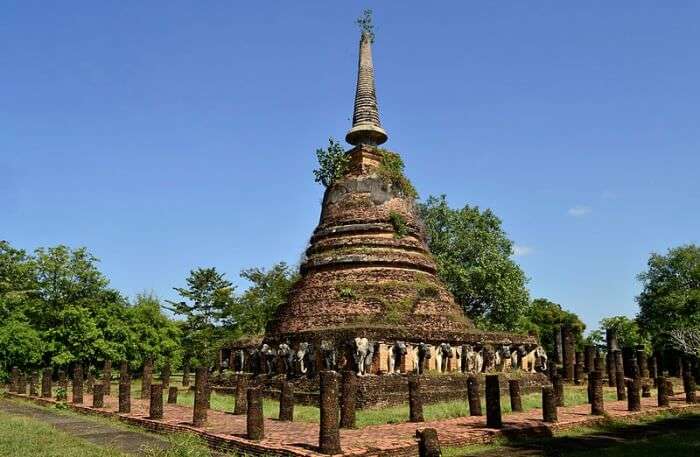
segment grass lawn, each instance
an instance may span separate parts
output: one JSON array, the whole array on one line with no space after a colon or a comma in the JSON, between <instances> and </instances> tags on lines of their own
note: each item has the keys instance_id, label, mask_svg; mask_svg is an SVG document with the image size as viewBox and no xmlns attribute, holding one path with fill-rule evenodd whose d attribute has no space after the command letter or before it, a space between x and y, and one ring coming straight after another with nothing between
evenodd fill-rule
<instances>
[{"instance_id":1,"label":"grass lawn","mask_svg":"<svg viewBox=\"0 0 700 457\"><path fill-rule=\"evenodd\" d=\"M505 438L498 438L494 443L486 445L471 445L455 447L443 447L443 457L477 456L481 454L498 455L539 455L535 450L541 451L541 455L553 455L571 457L599 457L603 455L607 457L675 457L700 455L700 413L694 412L669 413L665 412L651 417L640 418L631 422L610 419L601 425L574 428L555 432L553 436L548 438L519 439L509 440Z\"/></svg>"},{"instance_id":2,"label":"grass lawn","mask_svg":"<svg viewBox=\"0 0 700 457\"><path fill-rule=\"evenodd\" d=\"M52 426L40 421L28 418L12 416L0 411L0 456L65 457L120 457L126 455L112 449L95 445L56 429Z\"/></svg>"}]
</instances>

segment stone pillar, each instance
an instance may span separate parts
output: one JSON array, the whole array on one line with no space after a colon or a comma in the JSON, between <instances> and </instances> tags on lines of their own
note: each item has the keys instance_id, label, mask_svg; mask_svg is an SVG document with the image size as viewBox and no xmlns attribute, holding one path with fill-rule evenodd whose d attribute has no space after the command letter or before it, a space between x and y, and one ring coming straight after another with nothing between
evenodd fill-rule
<instances>
[{"instance_id":1,"label":"stone pillar","mask_svg":"<svg viewBox=\"0 0 700 457\"><path fill-rule=\"evenodd\" d=\"M320 374L320 418L319 451L323 454L338 454L342 453L340 444L339 423L338 389L339 377L337 373L333 371L322 371Z\"/></svg>"},{"instance_id":2,"label":"stone pillar","mask_svg":"<svg viewBox=\"0 0 700 457\"><path fill-rule=\"evenodd\" d=\"M340 428L352 429L356 427L356 407L357 385L357 377L354 372L347 370L343 372L341 388L340 411Z\"/></svg>"},{"instance_id":3,"label":"stone pillar","mask_svg":"<svg viewBox=\"0 0 700 457\"><path fill-rule=\"evenodd\" d=\"M480 395L479 384L477 375L470 375L467 380L467 386L468 402L469 406L470 416L482 416L482 413Z\"/></svg>"},{"instance_id":4,"label":"stone pillar","mask_svg":"<svg viewBox=\"0 0 700 457\"><path fill-rule=\"evenodd\" d=\"M616 380L617 400L622 401L626 400L625 385L625 377L623 371L616 371Z\"/></svg>"},{"instance_id":5,"label":"stone pillar","mask_svg":"<svg viewBox=\"0 0 700 457\"><path fill-rule=\"evenodd\" d=\"M621 349L620 348L617 339L617 333L615 329L606 329L606 338L607 350L610 354Z\"/></svg>"},{"instance_id":6,"label":"stone pillar","mask_svg":"<svg viewBox=\"0 0 700 457\"><path fill-rule=\"evenodd\" d=\"M29 380L29 395L33 397L37 397L38 395L37 389L38 379L38 374L36 371L32 371L30 375Z\"/></svg>"},{"instance_id":7,"label":"stone pillar","mask_svg":"<svg viewBox=\"0 0 700 457\"><path fill-rule=\"evenodd\" d=\"M604 415L604 403L603 380L601 371L594 371L589 374L591 399L591 415Z\"/></svg>"},{"instance_id":8,"label":"stone pillar","mask_svg":"<svg viewBox=\"0 0 700 457\"><path fill-rule=\"evenodd\" d=\"M616 373L620 371L622 371L624 376L625 371L624 368L625 367L623 354L622 351L617 351L614 353L615 359L615 365ZM616 381L617 383L617 378Z\"/></svg>"},{"instance_id":9,"label":"stone pillar","mask_svg":"<svg viewBox=\"0 0 700 457\"><path fill-rule=\"evenodd\" d=\"M59 386L56 397L56 401L67 401L68 381L65 371L62 370L58 370L58 386Z\"/></svg>"},{"instance_id":10,"label":"stone pillar","mask_svg":"<svg viewBox=\"0 0 700 457\"><path fill-rule=\"evenodd\" d=\"M686 402L690 404L696 403L696 383L692 371L689 366L684 371L684 387Z\"/></svg>"},{"instance_id":11,"label":"stone pillar","mask_svg":"<svg viewBox=\"0 0 700 457\"><path fill-rule=\"evenodd\" d=\"M42 385L41 398L51 398L52 392L52 368L44 368L42 372Z\"/></svg>"},{"instance_id":12,"label":"stone pillar","mask_svg":"<svg viewBox=\"0 0 700 457\"><path fill-rule=\"evenodd\" d=\"M279 411L279 421L293 421L294 411L294 386L292 382L285 380L281 382L280 390Z\"/></svg>"},{"instance_id":13,"label":"stone pillar","mask_svg":"<svg viewBox=\"0 0 700 457\"><path fill-rule=\"evenodd\" d=\"M200 367L202 366L196 368L195 373L195 388L194 397L193 420L193 425L196 427L201 427L206 423L207 417L207 405L208 401L207 388L208 371L206 367Z\"/></svg>"},{"instance_id":14,"label":"stone pillar","mask_svg":"<svg viewBox=\"0 0 700 457\"><path fill-rule=\"evenodd\" d=\"M563 371L564 379L571 381L574 379L575 351L575 338L573 329L571 325L566 324L562 326L561 330L562 334L563 354L563 365L564 369Z\"/></svg>"},{"instance_id":15,"label":"stone pillar","mask_svg":"<svg viewBox=\"0 0 700 457\"><path fill-rule=\"evenodd\" d=\"M93 393L93 389L95 382L95 378L93 373L91 372L89 366L88 369L85 384L85 389L87 393Z\"/></svg>"},{"instance_id":16,"label":"stone pillar","mask_svg":"<svg viewBox=\"0 0 700 457\"><path fill-rule=\"evenodd\" d=\"M190 384L190 366L189 361L188 361L183 364L182 387L188 387Z\"/></svg>"},{"instance_id":17,"label":"stone pillar","mask_svg":"<svg viewBox=\"0 0 700 457\"><path fill-rule=\"evenodd\" d=\"M264 439L264 421L263 412L262 389L260 386L246 388L246 403L247 407L246 416L246 424L247 428L246 435L248 439L258 441Z\"/></svg>"},{"instance_id":18,"label":"stone pillar","mask_svg":"<svg viewBox=\"0 0 700 457\"><path fill-rule=\"evenodd\" d=\"M669 398L667 386L667 379L664 377L659 377L656 382L657 388L657 399L658 403L657 403L659 407L669 407Z\"/></svg>"},{"instance_id":19,"label":"stone pillar","mask_svg":"<svg viewBox=\"0 0 700 457\"><path fill-rule=\"evenodd\" d=\"M615 368L616 366L614 353L608 352L606 355L606 365L608 381L608 387L616 387L616 370Z\"/></svg>"},{"instance_id":20,"label":"stone pillar","mask_svg":"<svg viewBox=\"0 0 700 457\"><path fill-rule=\"evenodd\" d=\"M77 404L83 404L83 369L82 364L79 363L75 365L73 376L72 389L72 403Z\"/></svg>"},{"instance_id":21,"label":"stone pillar","mask_svg":"<svg viewBox=\"0 0 700 457\"><path fill-rule=\"evenodd\" d=\"M122 369L120 375L119 387L118 392L118 412L122 414L126 414L130 413L131 407L131 377L128 371L128 368L124 369L125 364L128 367L127 363L122 363Z\"/></svg>"},{"instance_id":22,"label":"stone pillar","mask_svg":"<svg viewBox=\"0 0 700 457\"><path fill-rule=\"evenodd\" d=\"M641 384L641 380L639 370L636 364L630 365L631 371L631 379L627 381L628 411L641 411L641 398L640 394Z\"/></svg>"},{"instance_id":23,"label":"stone pillar","mask_svg":"<svg viewBox=\"0 0 700 457\"><path fill-rule=\"evenodd\" d=\"M105 360L103 364L102 377L102 382L105 396L111 396L112 367L112 360Z\"/></svg>"},{"instance_id":24,"label":"stone pillar","mask_svg":"<svg viewBox=\"0 0 700 457\"><path fill-rule=\"evenodd\" d=\"M668 396L671 397L675 396L674 388L672 380L667 378L665 382L666 382L666 391Z\"/></svg>"},{"instance_id":25,"label":"stone pillar","mask_svg":"<svg viewBox=\"0 0 700 457\"><path fill-rule=\"evenodd\" d=\"M557 374L552 381L555 396L556 406L564 406L564 387L563 380L561 375Z\"/></svg>"},{"instance_id":26,"label":"stone pillar","mask_svg":"<svg viewBox=\"0 0 700 457\"><path fill-rule=\"evenodd\" d=\"M562 330L562 326L555 326L554 331L554 365L563 364L563 347Z\"/></svg>"},{"instance_id":27,"label":"stone pillar","mask_svg":"<svg viewBox=\"0 0 700 457\"><path fill-rule=\"evenodd\" d=\"M170 404L177 404L178 392L178 388L175 386L171 386L168 390L168 396L167 403Z\"/></svg>"},{"instance_id":28,"label":"stone pillar","mask_svg":"<svg viewBox=\"0 0 700 457\"><path fill-rule=\"evenodd\" d=\"M437 432L434 428L427 428L425 429L416 431L416 436L419 442L419 457L441 457L442 455Z\"/></svg>"},{"instance_id":29,"label":"stone pillar","mask_svg":"<svg viewBox=\"0 0 700 457\"><path fill-rule=\"evenodd\" d=\"M409 422L424 422L422 398L420 390L420 379L416 376L411 376L408 381L409 397Z\"/></svg>"},{"instance_id":30,"label":"stone pillar","mask_svg":"<svg viewBox=\"0 0 700 457\"><path fill-rule=\"evenodd\" d=\"M104 384L98 383L93 386L93 402L92 407L98 409L104 407Z\"/></svg>"},{"instance_id":31,"label":"stone pillar","mask_svg":"<svg viewBox=\"0 0 700 457\"><path fill-rule=\"evenodd\" d=\"M144 361L142 373L141 388L141 392L140 399L148 399L150 395L150 388L152 384L153 370L153 360L151 357L147 357Z\"/></svg>"},{"instance_id":32,"label":"stone pillar","mask_svg":"<svg viewBox=\"0 0 700 457\"><path fill-rule=\"evenodd\" d=\"M236 415L241 415L245 414L248 410L247 399L247 384L248 386L247 378L243 376L238 376L235 391L235 404L233 414Z\"/></svg>"},{"instance_id":33,"label":"stone pillar","mask_svg":"<svg viewBox=\"0 0 700 457\"><path fill-rule=\"evenodd\" d=\"M656 386L656 381L659 375L658 370L658 366L657 359L654 355L648 358L649 376L653 381L654 385L655 388Z\"/></svg>"},{"instance_id":34,"label":"stone pillar","mask_svg":"<svg viewBox=\"0 0 700 457\"><path fill-rule=\"evenodd\" d=\"M602 356L598 355L594 358L593 365L593 371L599 371L601 374L601 378L602 380L605 372L605 360Z\"/></svg>"},{"instance_id":35,"label":"stone pillar","mask_svg":"<svg viewBox=\"0 0 700 457\"><path fill-rule=\"evenodd\" d=\"M545 422L552 423L557 422L557 402L556 395L552 386L542 386L542 399L543 421Z\"/></svg>"},{"instance_id":36,"label":"stone pillar","mask_svg":"<svg viewBox=\"0 0 700 457\"><path fill-rule=\"evenodd\" d=\"M26 374L22 371L20 371L18 375L18 387L17 391L19 394L26 395L27 393L27 379Z\"/></svg>"},{"instance_id":37,"label":"stone pillar","mask_svg":"<svg viewBox=\"0 0 700 457\"><path fill-rule=\"evenodd\" d=\"M577 363L574 367L574 381L575 385L579 385L583 384L584 380L584 364L582 363Z\"/></svg>"},{"instance_id":38,"label":"stone pillar","mask_svg":"<svg viewBox=\"0 0 700 457\"><path fill-rule=\"evenodd\" d=\"M637 362L639 370L640 377L649 379L650 375L647 362L647 357L643 346L637 346L636 355Z\"/></svg>"},{"instance_id":39,"label":"stone pillar","mask_svg":"<svg viewBox=\"0 0 700 457\"><path fill-rule=\"evenodd\" d=\"M512 412L521 412L523 411L521 394L520 389L520 381L516 379L512 379L508 381L511 406Z\"/></svg>"},{"instance_id":40,"label":"stone pillar","mask_svg":"<svg viewBox=\"0 0 700 457\"><path fill-rule=\"evenodd\" d=\"M167 360L161 370L161 382L164 391L169 391L171 374L171 365L169 360Z\"/></svg>"},{"instance_id":41,"label":"stone pillar","mask_svg":"<svg viewBox=\"0 0 700 457\"><path fill-rule=\"evenodd\" d=\"M9 392L14 393L18 392L19 388L19 371L18 367L14 366L11 369L10 377Z\"/></svg>"},{"instance_id":42,"label":"stone pillar","mask_svg":"<svg viewBox=\"0 0 700 457\"><path fill-rule=\"evenodd\" d=\"M584 349L584 369L586 373L589 373L595 369L594 362L596 355L596 350L595 346L591 345L587 345Z\"/></svg>"},{"instance_id":43,"label":"stone pillar","mask_svg":"<svg viewBox=\"0 0 700 457\"><path fill-rule=\"evenodd\" d=\"M152 384L150 388L149 418L157 420L163 418L163 386L160 384Z\"/></svg>"},{"instance_id":44,"label":"stone pillar","mask_svg":"<svg viewBox=\"0 0 700 457\"><path fill-rule=\"evenodd\" d=\"M502 422L500 400L500 385L498 375L487 375L486 378L485 392L487 420L487 427L494 428L502 428Z\"/></svg>"}]
</instances>

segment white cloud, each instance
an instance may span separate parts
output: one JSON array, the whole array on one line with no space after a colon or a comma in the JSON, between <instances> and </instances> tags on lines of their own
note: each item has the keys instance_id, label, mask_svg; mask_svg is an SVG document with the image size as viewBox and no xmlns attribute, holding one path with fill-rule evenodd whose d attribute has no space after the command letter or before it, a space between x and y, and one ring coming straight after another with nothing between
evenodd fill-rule
<instances>
[{"instance_id":1,"label":"white cloud","mask_svg":"<svg viewBox=\"0 0 700 457\"><path fill-rule=\"evenodd\" d=\"M585 206L579 206L581 205L570 208L567 213L571 216L576 217L582 217L592 212L592 208Z\"/></svg>"},{"instance_id":2,"label":"white cloud","mask_svg":"<svg viewBox=\"0 0 700 457\"><path fill-rule=\"evenodd\" d=\"M514 256L526 256L533 253L534 252L534 248L527 246L515 245L514 244L513 249Z\"/></svg>"}]
</instances>

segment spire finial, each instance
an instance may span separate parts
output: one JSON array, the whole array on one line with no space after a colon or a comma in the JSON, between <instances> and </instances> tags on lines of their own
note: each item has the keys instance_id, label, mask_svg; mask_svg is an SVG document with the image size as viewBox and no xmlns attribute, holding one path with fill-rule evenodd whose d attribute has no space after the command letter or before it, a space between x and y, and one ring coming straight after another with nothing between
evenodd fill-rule
<instances>
[{"instance_id":1,"label":"spire finial","mask_svg":"<svg viewBox=\"0 0 700 457\"><path fill-rule=\"evenodd\" d=\"M388 138L386 132L381 127L375 89L371 44L374 40L371 22L371 11L365 11L363 17L358 20L362 32L360 40L357 82L353 118L353 125L346 135L346 141L353 145L363 144L378 145L384 143Z\"/></svg>"}]
</instances>

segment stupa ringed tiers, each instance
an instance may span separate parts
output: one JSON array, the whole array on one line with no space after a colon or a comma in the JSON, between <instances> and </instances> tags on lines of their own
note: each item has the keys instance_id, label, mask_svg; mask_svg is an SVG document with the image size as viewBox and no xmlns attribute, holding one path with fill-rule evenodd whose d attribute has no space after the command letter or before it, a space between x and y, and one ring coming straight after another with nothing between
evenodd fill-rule
<instances>
[{"instance_id":1,"label":"stupa ringed tiers","mask_svg":"<svg viewBox=\"0 0 700 457\"><path fill-rule=\"evenodd\" d=\"M300 268L301 277L267 329L265 340L270 344L331 341L340 345L352 338L364 337L377 341L439 344L446 342L454 345L466 343L534 343L531 337L508 333L488 333L477 330L463 312L437 275L437 266L428 248L425 228L421 220L413 192L390 172L396 154L377 147L389 138L380 123L375 89L370 37L365 33L361 35L357 85L352 126L345 139L355 147L348 151L349 165L344 175L325 190L320 221L311 238Z\"/></svg>"}]
</instances>

